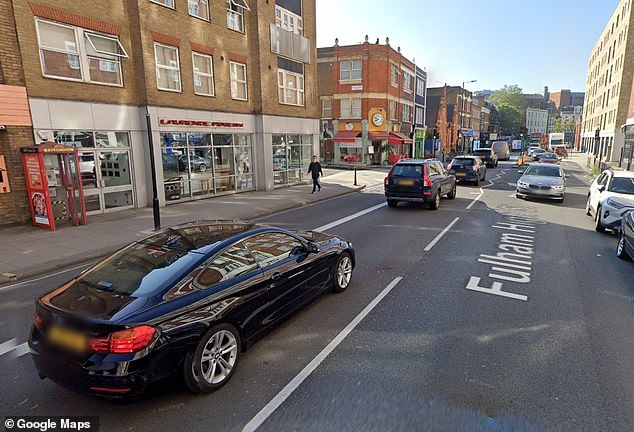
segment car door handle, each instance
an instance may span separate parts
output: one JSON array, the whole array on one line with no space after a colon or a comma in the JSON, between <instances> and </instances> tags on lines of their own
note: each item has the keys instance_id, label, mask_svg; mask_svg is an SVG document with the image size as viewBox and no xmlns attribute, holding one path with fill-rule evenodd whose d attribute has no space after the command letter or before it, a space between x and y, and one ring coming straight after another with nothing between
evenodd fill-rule
<instances>
[{"instance_id":1,"label":"car door handle","mask_svg":"<svg viewBox=\"0 0 634 432\"><path fill-rule=\"evenodd\" d=\"M276 272L271 276L271 280L272 280L276 281L282 278L282 273L278 272Z\"/></svg>"}]
</instances>

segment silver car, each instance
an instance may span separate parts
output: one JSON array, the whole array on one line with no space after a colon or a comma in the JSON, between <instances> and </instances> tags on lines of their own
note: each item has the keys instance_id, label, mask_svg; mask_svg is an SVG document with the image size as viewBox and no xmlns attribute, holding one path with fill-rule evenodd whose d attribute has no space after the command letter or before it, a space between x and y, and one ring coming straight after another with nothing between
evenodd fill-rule
<instances>
[{"instance_id":1,"label":"silver car","mask_svg":"<svg viewBox=\"0 0 634 432\"><path fill-rule=\"evenodd\" d=\"M565 178L568 177L558 165L541 163L533 163L524 171L519 172L523 174L517 182L516 195L519 198L535 197L536 198L552 199L563 203L565 192Z\"/></svg>"}]
</instances>

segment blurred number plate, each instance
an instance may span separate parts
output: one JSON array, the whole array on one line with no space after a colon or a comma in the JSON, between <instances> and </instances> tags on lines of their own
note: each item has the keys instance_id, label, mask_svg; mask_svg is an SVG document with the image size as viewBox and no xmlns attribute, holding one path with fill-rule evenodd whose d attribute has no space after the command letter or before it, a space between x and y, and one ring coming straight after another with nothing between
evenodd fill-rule
<instances>
[{"instance_id":1,"label":"blurred number plate","mask_svg":"<svg viewBox=\"0 0 634 432\"><path fill-rule=\"evenodd\" d=\"M467 174L463 173L456 173L456 176L461 177L465 176Z\"/></svg>"},{"instance_id":2,"label":"blurred number plate","mask_svg":"<svg viewBox=\"0 0 634 432\"><path fill-rule=\"evenodd\" d=\"M412 180L400 180L399 183L399 185L406 186L410 186L414 185L414 181Z\"/></svg>"},{"instance_id":3,"label":"blurred number plate","mask_svg":"<svg viewBox=\"0 0 634 432\"><path fill-rule=\"evenodd\" d=\"M87 340L85 336L79 333L57 326L51 326L48 335L49 341L57 345L62 346L76 352L83 352L86 348Z\"/></svg>"}]
</instances>

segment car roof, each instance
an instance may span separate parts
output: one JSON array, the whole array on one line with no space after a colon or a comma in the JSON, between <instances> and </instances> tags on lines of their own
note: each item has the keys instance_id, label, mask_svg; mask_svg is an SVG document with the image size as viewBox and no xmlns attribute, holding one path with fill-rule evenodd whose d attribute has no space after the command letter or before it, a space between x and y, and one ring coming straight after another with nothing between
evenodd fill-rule
<instances>
[{"instance_id":1,"label":"car roof","mask_svg":"<svg viewBox=\"0 0 634 432\"><path fill-rule=\"evenodd\" d=\"M605 171L611 172L614 177L621 177L630 178L634 178L634 172L626 171L619 171L607 170Z\"/></svg>"},{"instance_id":2,"label":"car roof","mask_svg":"<svg viewBox=\"0 0 634 432\"><path fill-rule=\"evenodd\" d=\"M431 158L427 159L406 159L400 160L395 164L397 165L412 164L422 164L434 162L440 162L438 159L434 158Z\"/></svg>"},{"instance_id":3,"label":"car roof","mask_svg":"<svg viewBox=\"0 0 634 432\"><path fill-rule=\"evenodd\" d=\"M458 155L453 158L455 159L463 158L468 159L480 159L480 157L479 156L471 155Z\"/></svg>"}]
</instances>

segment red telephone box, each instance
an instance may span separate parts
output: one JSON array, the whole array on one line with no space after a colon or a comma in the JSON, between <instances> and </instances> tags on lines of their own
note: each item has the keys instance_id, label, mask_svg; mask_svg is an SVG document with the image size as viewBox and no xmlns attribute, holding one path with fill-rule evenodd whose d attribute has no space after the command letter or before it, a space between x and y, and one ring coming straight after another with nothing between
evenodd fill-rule
<instances>
[{"instance_id":1,"label":"red telephone box","mask_svg":"<svg viewBox=\"0 0 634 432\"><path fill-rule=\"evenodd\" d=\"M86 224L86 212L82 184L80 176L78 153L77 148L64 146L54 143L43 143L36 147L29 147L21 148L23 166L25 174L33 224L42 227L49 227L51 231L55 231L55 220L70 220L73 226Z\"/></svg>"}]
</instances>

